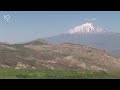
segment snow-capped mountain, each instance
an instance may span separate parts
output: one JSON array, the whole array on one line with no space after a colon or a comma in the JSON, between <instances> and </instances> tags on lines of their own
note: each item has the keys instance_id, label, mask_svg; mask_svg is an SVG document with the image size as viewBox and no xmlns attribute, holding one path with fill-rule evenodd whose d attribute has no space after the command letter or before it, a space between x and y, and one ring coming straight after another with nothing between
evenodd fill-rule
<instances>
[{"instance_id":1,"label":"snow-capped mountain","mask_svg":"<svg viewBox=\"0 0 120 90\"><path fill-rule=\"evenodd\" d=\"M103 29L102 29L91 23L85 23L85 24L78 26L72 29L67 32L69 34L74 34L79 33L77 34L82 33L100 33L107 32Z\"/></svg>"},{"instance_id":2,"label":"snow-capped mountain","mask_svg":"<svg viewBox=\"0 0 120 90\"><path fill-rule=\"evenodd\" d=\"M101 28L100 28L97 26L91 23L87 23L82 25L81 25L74 28L70 30L68 30L68 32L61 34L60 34L56 36L45 38L47 40L52 43L57 44L64 43L68 42L66 43L73 43L85 45L89 45L89 46L98 48L103 49L104 49L110 53L117 56L120 56L120 33L116 33L110 32Z\"/></svg>"}]
</instances>

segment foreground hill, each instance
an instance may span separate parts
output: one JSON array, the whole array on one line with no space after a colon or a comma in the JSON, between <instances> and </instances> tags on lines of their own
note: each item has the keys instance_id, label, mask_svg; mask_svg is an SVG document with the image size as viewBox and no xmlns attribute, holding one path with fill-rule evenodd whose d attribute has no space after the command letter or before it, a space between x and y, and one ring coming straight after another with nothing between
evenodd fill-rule
<instances>
[{"instance_id":1,"label":"foreground hill","mask_svg":"<svg viewBox=\"0 0 120 90\"><path fill-rule=\"evenodd\" d=\"M3 68L12 68L19 69L23 68L40 69L53 69L51 70L58 69L78 69L82 70L83 69L88 70L107 71L120 71L120 61L117 59L109 55L103 50L83 45L78 44L66 43L56 45L48 43L46 40L37 40L24 44L16 44L12 45L8 44L0 44L0 67Z\"/></svg>"}]
</instances>

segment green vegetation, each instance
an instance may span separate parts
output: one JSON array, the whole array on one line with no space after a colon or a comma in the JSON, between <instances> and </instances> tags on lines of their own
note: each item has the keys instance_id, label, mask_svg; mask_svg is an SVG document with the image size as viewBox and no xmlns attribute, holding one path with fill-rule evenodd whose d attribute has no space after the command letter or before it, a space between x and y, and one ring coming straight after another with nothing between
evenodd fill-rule
<instances>
[{"instance_id":1,"label":"green vegetation","mask_svg":"<svg viewBox=\"0 0 120 90\"><path fill-rule=\"evenodd\" d=\"M43 45L47 45L49 43L39 41L35 41L31 43L33 44L31 45L41 45L39 46Z\"/></svg>"},{"instance_id":2,"label":"green vegetation","mask_svg":"<svg viewBox=\"0 0 120 90\"><path fill-rule=\"evenodd\" d=\"M34 65L34 61L33 63L34 60L30 61L25 59L26 58L30 56L34 53L34 50L27 48L26 48L21 45L13 44L15 45L6 45L6 47L0 47L0 64L5 65L11 66L12 67L16 66L17 63L20 62L27 64L30 64L30 66L32 62Z\"/></svg>"},{"instance_id":3,"label":"green vegetation","mask_svg":"<svg viewBox=\"0 0 120 90\"><path fill-rule=\"evenodd\" d=\"M56 57L63 58L67 56L70 56L72 54L68 53L62 53L51 51L43 51L38 53L40 54L40 55L45 58L51 59L55 59Z\"/></svg>"},{"instance_id":4,"label":"green vegetation","mask_svg":"<svg viewBox=\"0 0 120 90\"><path fill-rule=\"evenodd\" d=\"M10 68L12 69L7 69L3 68L5 69L0 69L0 78L3 79L116 79L120 78L120 73L114 73L114 74L111 72L96 71L84 70L46 70L30 69L22 69L18 70L14 69Z\"/></svg>"},{"instance_id":5,"label":"green vegetation","mask_svg":"<svg viewBox=\"0 0 120 90\"><path fill-rule=\"evenodd\" d=\"M46 45L48 43L40 42L34 42L33 45Z\"/></svg>"},{"instance_id":6,"label":"green vegetation","mask_svg":"<svg viewBox=\"0 0 120 90\"><path fill-rule=\"evenodd\" d=\"M6 47L4 47L0 48L1 53L2 51L15 52L24 52L29 51L27 52L31 51L35 51L29 48L25 48L23 44L14 44L12 45L6 45ZM9 47L9 48L8 49L8 47Z\"/></svg>"},{"instance_id":7,"label":"green vegetation","mask_svg":"<svg viewBox=\"0 0 120 90\"><path fill-rule=\"evenodd\" d=\"M16 52L16 50L12 50L7 48L0 48L0 52Z\"/></svg>"},{"instance_id":8,"label":"green vegetation","mask_svg":"<svg viewBox=\"0 0 120 90\"><path fill-rule=\"evenodd\" d=\"M120 71L119 67L119 63L117 63L116 64L112 62L113 58L103 55L103 57L100 57L101 54L102 53L97 50L95 52L94 49L87 49L87 50L81 47L82 46L77 47L73 45L70 48L70 44L69 47L65 45L61 46L51 46L40 50L35 50L31 48L27 48L23 46L26 44L17 44L9 45L5 44L0 46L0 78L3 79L120 79L120 72L115 72L116 69L116 71ZM43 47L40 45L45 45L47 44L49 46L49 44L45 42L35 41L34 42L26 43L31 45L31 44L40 46L41 49ZM98 68L102 68L108 71L114 71L114 72L96 71L92 71L98 67ZM109 62L108 65L102 65L108 60L112 63L111 64ZM97 66L93 68L90 69L92 70L86 70L91 66ZM111 66L112 64L115 66L117 66L115 68ZM105 62L103 60L104 57ZM23 68L27 68L26 69L22 69ZM20 68L22 68L21 69L17 69ZM84 70L82 69L83 67L84 69ZM100 61L102 60L103 62ZM117 58L116 61L117 62Z\"/></svg>"}]
</instances>

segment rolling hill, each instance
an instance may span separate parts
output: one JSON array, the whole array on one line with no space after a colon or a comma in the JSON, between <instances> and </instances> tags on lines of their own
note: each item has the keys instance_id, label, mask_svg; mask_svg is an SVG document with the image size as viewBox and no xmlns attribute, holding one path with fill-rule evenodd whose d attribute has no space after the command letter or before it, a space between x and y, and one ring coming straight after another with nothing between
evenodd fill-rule
<instances>
[{"instance_id":1,"label":"rolling hill","mask_svg":"<svg viewBox=\"0 0 120 90\"><path fill-rule=\"evenodd\" d=\"M39 39L25 44L12 44L14 45L8 44L1 44L0 47L0 67L3 68L11 68L20 69L24 68L37 69L53 69L51 70L58 69L81 69L91 70L104 71L119 71L120 69L120 60L111 56L108 54L107 54L105 50L94 48L87 46L78 44L68 43L64 43L56 45L54 44L50 44L48 41Z\"/></svg>"}]
</instances>

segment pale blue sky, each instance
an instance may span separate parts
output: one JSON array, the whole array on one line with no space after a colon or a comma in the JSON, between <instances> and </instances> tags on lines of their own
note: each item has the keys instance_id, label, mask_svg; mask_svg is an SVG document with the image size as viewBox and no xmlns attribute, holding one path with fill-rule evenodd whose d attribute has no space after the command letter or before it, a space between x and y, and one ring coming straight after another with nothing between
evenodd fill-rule
<instances>
[{"instance_id":1,"label":"pale blue sky","mask_svg":"<svg viewBox=\"0 0 120 90\"><path fill-rule=\"evenodd\" d=\"M89 22L89 23L93 23L107 30L108 31L116 32L120 32L120 11L0 11L0 41L4 42L15 43L27 41L33 40L39 38L47 37L56 35L67 31L70 29L82 24ZM4 19L4 15L10 15L11 17L8 22L6 21L8 20Z\"/></svg>"}]
</instances>

